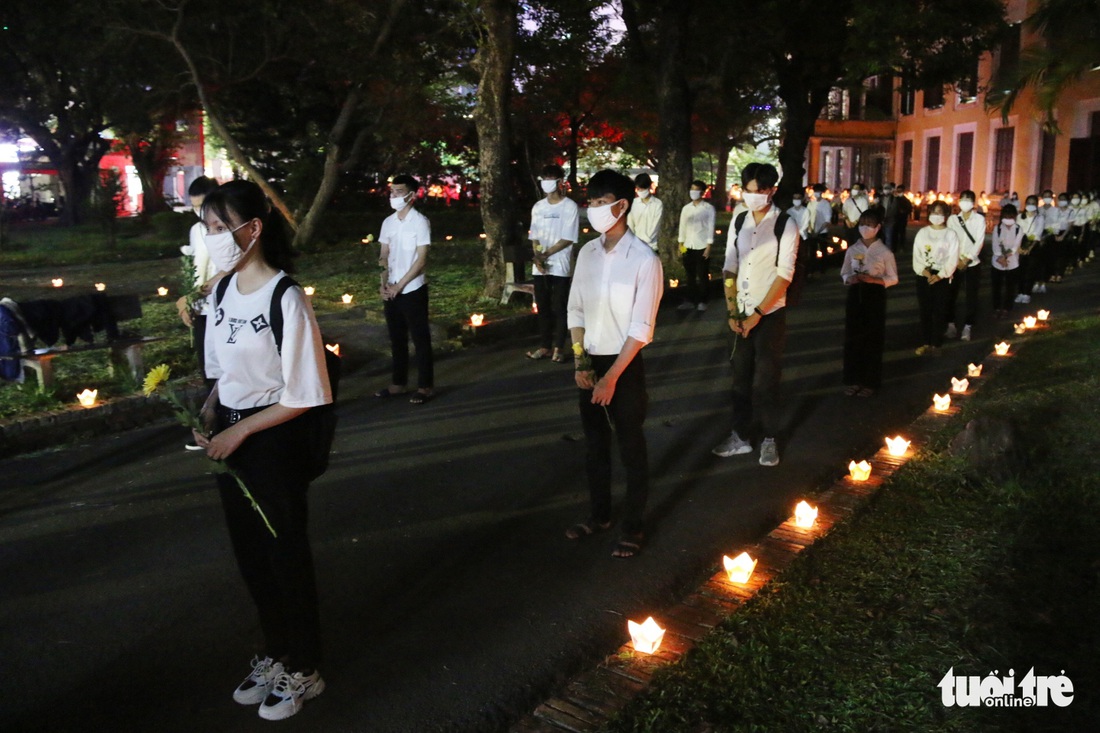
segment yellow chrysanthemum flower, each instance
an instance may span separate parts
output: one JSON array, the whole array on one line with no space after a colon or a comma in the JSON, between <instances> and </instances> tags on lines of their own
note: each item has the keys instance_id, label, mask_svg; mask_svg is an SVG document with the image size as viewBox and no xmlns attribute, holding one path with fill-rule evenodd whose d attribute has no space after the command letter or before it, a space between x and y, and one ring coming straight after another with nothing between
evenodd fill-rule
<instances>
[{"instance_id":1,"label":"yellow chrysanthemum flower","mask_svg":"<svg viewBox=\"0 0 1100 733\"><path fill-rule=\"evenodd\" d=\"M724 286L727 288L733 288L734 286L734 279L732 278L726 278L724 281Z\"/></svg>"},{"instance_id":2,"label":"yellow chrysanthemum flower","mask_svg":"<svg viewBox=\"0 0 1100 733\"><path fill-rule=\"evenodd\" d=\"M583 348L582 343L576 342L572 344L572 349L575 356L581 356L583 352Z\"/></svg>"},{"instance_id":3,"label":"yellow chrysanthemum flower","mask_svg":"<svg viewBox=\"0 0 1100 733\"><path fill-rule=\"evenodd\" d=\"M161 385L167 382L170 376L170 367L166 364L160 364L149 371L144 379L143 388L143 394L148 397L152 395Z\"/></svg>"}]
</instances>

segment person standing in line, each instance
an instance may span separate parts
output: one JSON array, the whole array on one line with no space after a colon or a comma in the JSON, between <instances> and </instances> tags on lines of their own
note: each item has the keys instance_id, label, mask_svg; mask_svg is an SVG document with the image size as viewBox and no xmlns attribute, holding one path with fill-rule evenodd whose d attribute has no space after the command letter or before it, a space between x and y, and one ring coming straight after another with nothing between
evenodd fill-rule
<instances>
[{"instance_id":1,"label":"person standing in line","mask_svg":"<svg viewBox=\"0 0 1100 733\"><path fill-rule=\"evenodd\" d=\"M1070 195L1064 192L1059 195L1053 212L1049 213L1046 221L1048 234L1053 247L1050 253L1047 267L1050 274L1048 282L1057 283L1062 281L1064 272L1068 273L1067 263L1072 245L1069 239L1069 235L1072 222L1072 214L1069 207Z\"/></svg>"},{"instance_id":2,"label":"person standing in line","mask_svg":"<svg viewBox=\"0 0 1100 733\"><path fill-rule=\"evenodd\" d=\"M375 392L375 397L385 398L405 393L407 389L409 358L408 340L411 334L416 353L418 388L408 401L415 405L426 404L434 395L434 368L428 310L429 294L425 276L427 254L431 236L429 220L414 207L420 185L411 175L397 175L392 181L389 201L394 213L384 220L379 239L381 245L380 264L382 268L380 288L384 314L389 334L393 361L391 384Z\"/></svg>"},{"instance_id":3,"label":"person standing in line","mask_svg":"<svg viewBox=\"0 0 1100 733\"><path fill-rule=\"evenodd\" d=\"M895 193L896 188L894 183L888 182L883 185L881 195L878 200L883 219L880 228L880 235L886 247L893 252L895 248L896 227L898 214L898 197Z\"/></svg>"},{"instance_id":4,"label":"person standing in line","mask_svg":"<svg viewBox=\"0 0 1100 733\"><path fill-rule=\"evenodd\" d=\"M706 184L698 179L691 183L689 193L691 201L683 207L680 218L678 239L686 281L686 298L677 309L705 311L707 307L709 284L709 258L715 235L715 210L709 202L703 200L702 196L706 189Z\"/></svg>"},{"instance_id":5,"label":"person standing in line","mask_svg":"<svg viewBox=\"0 0 1100 733\"><path fill-rule=\"evenodd\" d=\"M1031 293L1036 290L1039 267L1039 249L1042 245L1045 227L1043 214L1039 210L1039 198L1035 194L1026 197L1024 211L1019 217L1018 222L1021 228L1023 239L1018 252L1018 275L1019 291L1014 302L1021 304L1031 303Z\"/></svg>"},{"instance_id":6,"label":"person standing in line","mask_svg":"<svg viewBox=\"0 0 1100 733\"><path fill-rule=\"evenodd\" d=\"M823 183L818 183L813 186L813 201L809 208L809 215L808 234L805 246L805 256L809 265L807 269L808 273L823 273L826 269L826 261L825 256L828 239L829 227L832 220L833 210L830 202L824 198L824 194L827 189Z\"/></svg>"},{"instance_id":7,"label":"person standing in line","mask_svg":"<svg viewBox=\"0 0 1100 733\"><path fill-rule=\"evenodd\" d=\"M643 427L648 401L642 350L652 339L664 278L660 259L653 250L630 231L626 223L633 192L632 180L612 170L603 170L592 176L587 187L589 223L602 236L587 243L578 254L568 312L575 359L575 379L586 446L586 474L590 497L590 518L567 529L566 538L576 540L611 528L611 442L614 435L626 473L626 496L621 536L612 553L614 557L628 558L640 553L645 537L644 514L648 496L649 474L647 447Z\"/></svg>"},{"instance_id":8,"label":"person standing in line","mask_svg":"<svg viewBox=\"0 0 1100 733\"><path fill-rule=\"evenodd\" d=\"M849 244L859 240L858 221L863 212L870 207L866 186L861 182L856 182L851 187L850 194L844 202L841 211L845 228L844 238Z\"/></svg>"},{"instance_id":9,"label":"person standing in line","mask_svg":"<svg viewBox=\"0 0 1100 733\"><path fill-rule=\"evenodd\" d=\"M193 432L193 437L211 459L225 461L249 490L263 514L256 511L231 474L217 473L217 484L236 561L258 611L265 647L252 661L252 671L233 692L233 700L242 705L259 705L259 717L279 721L298 713L304 702L318 696L326 687L318 669L323 659L315 573L307 528L307 496L311 470L305 445L311 425L302 418L312 408L333 402L320 332L308 298L297 285L287 288L279 301L283 317L281 350L272 331L272 302L279 282L291 268L293 255L285 221L254 182L231 180L208 194L201 210L206 228L205 243L216 266L230 279L217 290L213 322L206 332L206 375L217 381L201 412L207 433Z\"/></svg>"},{"instance_id":10,"label":"person standing in line","mask_svg":"<svg viewBox=\"0 0 1100 733\"><path fill-rule=\"evenodd\" d=\"M1071 274L1074 269L1083 266L1087 255L1085 242L1087 228L1091 212L1087 208L1088 200L1086 195L1079 191L1073 194L1070 200L1069 216L1070 224L1070 233L1068 239L1070 250L1067 264L1066 275Z\"/></svg>"},{"instance_id":11,"label":"person standing in line","mask_svg":"<svg viewBox=\"0 0 1100 733\"><path fill-rule=\"evenodd\" d=\"M999 224L993 229L991 247L991 285L994 314L995 318L1006 318L1012 308L1014 295L1018 289L1019 253L1024 240L1024 231L1016 221L1017 211L1011 203L1002 205Z\"/></svg>"},{"instance_id":12,"label":"person standing in line","mask_svg":"<svg viewBox=\"0 0 1100 733\"><path fill-rule=\"evenodd\" d=\"M797 225L800 238L800 241L804 241L809 236L810 218L809 210L804 204L804 191L798 190L792 196L792 205L788 208L786 213Z\"/></svg>"},{"instance_id":13,"label":"person standing in line","mask_svg":"<svg viewBox=\"0 0 1100 733\"><path fill-rule=\"evenodd\" d=\"M663 214L663 204L660 199L652 194L653 181L647 173L640 173L634 178L635 192L635 198L628 214L627 225L636 236L651 247L655 252L659 252L659 239L660 227Z\"/></svg>"},{"instance_id":14,"label":"person standing in line","mask_svg":"<svg viewBox=\"0 0 1100 733\"><path fill-rule=\"evenodd\" d=\"M907 242L908 225L913 215L914 206L906 194L905 186L897 186L895 190L897 213L894 226L893 245L892 249L896 258L902 254Z\"/></svg>"},{"instance_id":15,"label":"person standing in line","mask_svg":"<svg viewBox=\"0 0 1100 733\"><path fill-rule=\"evenodd\" d=\"M957 235L947 227L946 221L951 209L945 201L937 199L929 206L928 225L919 230L914 241L912 264L916 282L923 343L916 351L917 355L936 354L942 345L950 284L959 260L959 246Z\"/></svg>"},{"instance_id":16,"label":"person standing in line","mask_svg":"<svg viewBox=\"0 0 1100 733\"><path fill-rule=\"evenodd\" d=\"M559 165L551 164L543 167L539 184L545 196L532 207L530 235L533 251L532 272L540 333L540 347L525 354L528 359L539 360L549 357L556 363L566 362L565 347L567 336L567 306L572 268L572 252L579 235L579 208L573 200L565 196L562 189L564 171Z\"/></svg>"},{"instance_id":17,"label":"person standing in line","mask_svg":"<svg viewBox=\"0 0 1100 733\"><path fill-rule=\"evenodd\" d=\"M977 313L980 278L980 256L986 233L986 218L975 210L976 199L973 191L965 190L958 197L959 213L949 218L948 227L955 233L960 245L959 262L952 280L948 300L945 338L951 339L957 336L964 341L969 341ZM964 292L965 308L961 333L957 329L958 316L957 303L960 289Z\"/></svg>"},{"instance_id":18,"label":"person standing in line","mask_svg":"<svg viewBox=\"0 0 1100 733\"><path fill-rule=\"evenodd\" d=\"M1044 230L1037 246L1033 251L1032 265L1035 277L1035 282L1032 288L1032 294L1045 294L1047 283L1054 282L1055 264L1058 258L1058 249L1056 237L1060 225L1061 215L1055 202L1055 198L1052 190L1047 189L1042 192L1042 203L1038 209L1043 218Z\"/></svg>"},{"instance_id":19,"label":"person standing in line","mask_svg":"<svg viewBox=\"0 0 1100 733\"><path fill-rule=\"evenodd\" d=\"M1088 193L1084 207L1086 214L1086 225L1084 235L1084 256L1086 262L1094 259L1097 242L1100 237L1100 196L1095 190Z\"/></svg>"},{"instance_id":20,"label":"person standing in line","mask_svg":"<svg viewBox=\"0 0 1100 733\"><path fill-rule=\"evenodd\" d=\"M753 448L747 437L755 417L759 417L763 428L763 439L760 446L759 463L764 466L777 466L780 460L777 443L782 415L781 390L782 365L786 336L786 291L793 279L799 244L798 228L792 220L787 219L780 231L776 232L779 214L772 201L779 178L778 170L770 164L753 162L742 170L743 200L749 210L729 241L723 269L723 280L728 310L728 326L734 335L734 346L731 358L733 375L732 394L732 431L712 452L721 457L750 453Z\"/></svg>"},{"instance_id":21,"label":"person standing in line","mask_svg":"<svg viewBox=\"0 0 1100 733\"><path fill-rule=\"evenodd\" d=\"M879 236L882 225L881 212L874 208L862 214L859 221L860 241L847 249L840 275L847 288L843 369L844 395L870 398L881 386L883 353L885 341L886 307L886 290L898 283L898 272L894 255Z\"/></svg>"}]
</instances>

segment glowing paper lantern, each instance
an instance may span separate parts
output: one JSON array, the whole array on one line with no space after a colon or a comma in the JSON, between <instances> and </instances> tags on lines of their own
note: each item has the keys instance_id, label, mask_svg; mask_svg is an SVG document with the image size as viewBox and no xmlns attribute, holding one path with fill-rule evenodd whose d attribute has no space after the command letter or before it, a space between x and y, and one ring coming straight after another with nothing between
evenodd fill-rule
<instances>
[{"instance_id":1,"label":"glowing paper lantern","mask_svg":"<svg viewBox=\"0 0 1100 733\"><path fill-rule=\"evenodd\" d=\"M795 512L795 525L800 528L807 529L812 528L815 524L818 513L817 507L810 506L804 499L796 505Z\"/></svg>"},{"instance_id":2,"label":"glowing paper lantern","mask_svg":"<svg viewBox=\"0 0 1100 733\"><path fill-rule=\"evenodd\" d=\"M325 348L336 356L340 356L340 346L337 342L337 344L325 344Z\"/></svg>"},{"instance_id":3,"label":"glowing paper lantern","mask_svg":"<svg viewBox=\"0 0 1100 733\"><path fill-rule=\"evenodd\" d=\"M950 407L951 397L950 399L950 394L941 395L935 393L933 396L933 406L935 410L940 412L947 411Z\"/></svg>"},{"instance_id":4,"label":"glowing paper lantern","mask_svg":"<svg viewBox=\"0 0 1100 733\"><path fill-rule=\"evenodd\" d=\"M1022 323L1014 324L1014 330L1015 334L1020 335L1024 334L1026 332L1027 328L1025 324L1021 322Z\"/></svg>"},{"instance_id":5,"label":"glowing paper lantern","mask_svg":"<svg viewBox=\"0 0 1100 733\"><path fill-rule=\"evenodd\" d=\"M353 300L353 295L346 293L342 295L342 302L345 304L351 304Z\"/></svg>"},{"instance_id":6,"label":"glowing paper lantern","mask_svg":"<svg viewBox=\"0 0 1100 733\"><path fill-rule=\"evenodd\" d=\"M315 286L306 286L302 289L307 296L313 296L315 292Z\"/></svg>"},{"instance_id":7,"label":"glowing paper lantern","mask_svg":"<svg viewBox=\"0 0 1100 733\"><path fill-rule=\"evenodd\" d=\"M675 288L679 286L679 282L678 279L669 279L669 287L671 288Z\"/></svg>"},{"instance_id":8,"label":"glowing paper lantern","mask_svg":"<svg viewBox=\"0 0 1100 733\"><path fill-rule=\"evenodd\" d=\"M452 241L453 237L453 235L446 235L445 237L445 241Z\"/></svg>"},{"instance_id":9,"label":"glowing paper lantern","mask_svg":"<svg viewBox=\"0 0 1100 733\"><path fill-rule=\"evenodd\" d=\"M819 250L817 250L816 253L816 258L823 258L823 252Z\"/></svg>"},{"instance_id":10,"label":"glowing paper lantern","mask_svg":"<svg viewBox=\"0 0 1100 733\"><path fill-rule=\"evenodd\" d=\"M868 480L871 472L871 464L864 460L857 464L854 460L849 463L849 472L851 480L860 482Z\"/></svg>"},{"instance_id":11,"label":"glowing paper lantern","mask_svg":"<svg viewBox=\"0 0 1100 733\"><path fill-rule=\"evenodd\" d=\"M967 378L958 379L951 377L952 389L953 393L964 393L968 390L969 382Z\"/></svg>"},{"instance_id":12,"label":"glowing paper lantern","mask_svg":"<svg viewBox=\"0 0 1100 733\"><path fill-rule=\"evenodd\" d=\"M163 297L168 295L168 288L162 286L157 288L157 292L158 296Z\"/></svg>"},{"instance_id":13,"label":"glowing paper lantern","mask_svg":"<svg viewBox=\"0 0 1100 733\"><path fill-rule=\"evenodd\" d=\"M101 282L97 282L94 287L97 291L102 292L106 290L106 284Z\"/></svg>"},{"instance_id":14,"label":"glowing paper lantern","mask_svg":"<svg viewBox=\"0 0 1100 733\"><path fill-rule=\"evenodd\" d=\"M641 625L628 619L628 628L635 650L645 654L654 654L660 646L665 631L657 624L653 618L649 617Z\"/></svg>"},{"instance_id":15,"label":"glowing paper lantern","mask_svg":"<svg viewBox=\"0 0 1100 733\"><path fill-rule=\"evenodd\" d=\"M484 314L472 314L470 317L470 324L475 327L478 327L482 325L484 321Z\"/></svg>"},{"instance_id":16,"label":"glowing paper lantern","mask_svg":"<svg viewBox=\"0 0 1100 733\"><path fill-rule=\"evenodd\" d=\"M487 234L486 233L482 233L478 235L480 239L485 239L487 238Z\"/></svg>"},{"instance_id":17,"label":"glowing paper lantern","mask_svg":"<svg viewBox=\"0 0 1100 733\"><path fill-rule=\"evenodd\" d=\"M1037 324L1037 320L1036 316L1029 315L1024 317L1023 324L1027 329L1031 329L1035 328Z\"/></svg>"},{"instance_id":18,"label":"glowing paper lantern","mask_svg":"<svg viewBox=\"0 0 1100 733\"><path fill-rule=\"evenodd\" d=\"M971 362L968 366L968 377L980 377L982 372L983 365L976 365Z\"/></svg>"},{"instance_id":19,"label":"glowing paper lantern","mask_svg":"<svg viewBox=\"0 0 1100 733\"><path fill-rule=\"evenodd\" d=\"M85 408L90 408L95 406L98 390L90 390L86 388L81 392L77 394L77 398L81 406Z\"/></svg>"},{"instance_id":20,"label":"glowing paper lantern","mask_svg":"<svg viewBox=\"0 0 1100 733\"><path fill-rule=\"evenodd\" d=\"M1038 321L1045 322L1049 318L1050 310L1040 309L1037 314Z\"/></svg>"},{"instance_id":21,"label":"glowing paper lantern","mask_svg":"<svg viewBox=\"0 0 1100 733\"><path fill-rule=\"evenodd\" d=\"M995 345L994 347L996 355L1001 356L1005 356L1008 354L1010 345L1006 342L1002 342Z\"/></svg>"},{"instance_id":22,"label":"glowing paper lantern","mask_svg":"<svg viewBox=\"0 0 1100 733\"><path fill-rule=\"evenodd\" d=\"M727 556L723 556L723 564L730 581L736 583L747 583L755 568L757 561L749 556L747 552L743 552L736 557L732 559Z\"/></svg>"},{"instance_id":23,"label":"glowing paper lantern","mask_svg":"<svg viewBox=\"0 0 1100 733\"><path fill-rule=\"evenodd\" d=\"M888 451L891 456L897 457L904 456L910 445L910 442L899 435L894 438L885 438Z\"/></svg>"},{"instance_id":24,"label":"glowing paper lantern","mask_svg":"<svg viewBox=\"0 0 1100 733\"><path fill-rule=\"evenodd\" d=\"M56 288L61 288L64 284L63 278L53 278L51 281L52 286Z\"/></svg>"}]
</instances>

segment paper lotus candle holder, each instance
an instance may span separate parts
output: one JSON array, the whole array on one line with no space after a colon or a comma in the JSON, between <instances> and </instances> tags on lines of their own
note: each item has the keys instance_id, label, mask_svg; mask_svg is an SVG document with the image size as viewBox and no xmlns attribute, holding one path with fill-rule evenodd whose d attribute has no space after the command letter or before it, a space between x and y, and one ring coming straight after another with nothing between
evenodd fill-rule
<instances>
[{"instance_id":1,"label":"paper lotus candle holder","mask_svg":"<svg viewBox=\"0 0 1100 733\"><path fill-rule=\"evenodd\" d=\"M162 286L157 288L157 293L159 297L164 297L168 295L168 288Z\"/></svg>"},{"instance_id":2,"label":"paper lotus candle holder","mask_svg":"<svg viewBox=\"0 0 1100 733\"><path fill-rule=\"evenodd\" d=\"M346 293L342 295L342 302L345 304L351 304L354 296Z\"/></svg>"},{"instance_id":3,"label":"paper lotus candle holder","mask_svg":"<svg viewBox=\"0 0 1100 733\"><path fill-rule=\"evenodd\" d=\"M77 394L77 398L80 405L85 408L91 408L95 406L98 393L98 390L91 390L86 388L81 392Z\"/></svg>"},{"instance_id":4,"label":"paper lotus candle holder","mask_svg":"<svg viewBox=\"0 0 1100 733\"><path fill-rule=\"evenodd\" d=\"M1038 321L1043 322L1047 321L1050 315L1050 310L1040 309L1037 314Z\"/></svg>"},{"instance_id":5,"label":"paper lotus candle holder","mask_svg":"<svg viewBox=\"0 0 1100 733\"><path fill-rule=\"evenodd\" d=\"M106 290L106 284L101 282L97 282L94 286L97 292L102 292Z\"/></svg>"},{"instance_id":6,"label":"paper lotus candle holder","mask_svg":"<svg viewBox=\"0 0 1100 733\"><path fill-rule=\"evenodd\" d=\"M1023 325L1028 329L1034 329L1037 325L1037 316L1029 315L1024 317L1023 321Z\"/></svg>"},{"instance_id":7,"label":"paper lotus candle holder","mask_svg":"<svg viewBox=\"0 0 1100 733\"><path fill-rule=\"evenodd\" d=\"M743 552L733 559L727 556L723 556L723 565L730 581L736 583L747 583L751 576L758 561L750 557L747 552Z\"/></svg>"},{"instance_id":8,"label":"paper lotus candle holder","mask_svg":"<svg viewBox=\"0 0 1100 733\"><path fill-rule=\"evenodd\" d=\"M835 250L831 245L826 248L826 252L831 255L832 254L834 254Z\"/></svg>"},{"instance_id":9,"label":"paper lotus candle holder","mask_svg":"<svg viewBox=\"0 0 1100 733\"><path fill-rule=\"evenodd\" d=\"M475 327L483 326L484 320L484 314L475 314L470 315L470 324Z\"/></svg>"},{"instance_id":10,"label":"paper lotus candle holder","mask_svg":"<svg viewBox=\"0 0 1100 733\"><path fill-rule=\"evenodd\" d=\"M1001 356L1006 356L1009 352L1010 344L1006 342L1002 342L995 345L994 348L996 355Z\"/></svg>"},{"instance_id":11,"label":"paper lotus candle holder","mask_svg":"<svg viewBox=\"0 0 1100 733\"><path fill-rule=\"evenodd\" d=\"M452 241L453 239L453 235L446 235L445 237L445 241Z\"/></svg>"},{"instance_id":12,"label":"paper lotus candle holder","mask_svg":"<svg viewBox=\"0 0 1100 733\"><path fill-rule=\"evenodd\" d=\"M374 240L374 236L373 234L369 234L361 240L361 243L365 244L369 244L373 242Z\"/></svg>"},{"instance_id":13,"label":"paper lotus candle holder","mask_svg":"<svg viewBox=\"0 0 1100 733\"><path fill-rule=\"evenodd\" d=\"M842 251L846 251L848 247L848 242L844 240L843 239L840 243L840 248Z\"/></svg>"},{"instance_id":14,"label":"paper lotus candle holder","mask_svg":"<svg viewBox=\"0 0 1100 733\"><path fill-rule=\"evenodd\" d=\"M337 342L336 344L325 344L325 349L337 356L341 356L340 350L340 346Z\"/></svg>"},{"instance_id":15,"label":"paper lotus candle holder","mask_svg":"<svg viewBox=\"0 0 1100 733\"><path fill-rule=\"evenodd\" d=\"M715 231L717 235L720 235L724 232L720 229L716 229Z\"/></svg>"},{"instance_id":16,"label":"paper lotus candle holder","mask_svg":"<svg viewBox=\"0 0 1100 733\"><path fill-rule=\"evenodd\" d=\"M635 650L645 654L654 654L660 646L665 630L660 627L651 616L644 622L640 624L628 619L628 628Z\"/></svg>"},{"instance_id":17,"label":"paper lotus candle holder","mask_svg":"<svg viewBox=\"0 0 1100 733\"><path fill-rule=\"evenodd\" d=\"M669 279L668 283L670 288L675 288L679 286L679 280L677 279Z\"/></svg>"},{"instance_id":18,"label":"paper lotus candle holder","mask_svg":"<svg viewBox=\"0 0 1100 733\"><path fill-rule=\"evenodd\" d=\"M810 505L803 499L796 505L794 518L794 522L797 527L805 529L813 528L818 515L818 508Z\"/></svg>"},{"instance_id":19,"label":"paper lotus candle holder","mask_svg":"<svg viewBox=\"0 0 1100 733\"><path fill-rule=\"evenodd\" d=\"M53 278L51 281L52 286L56 288L61 288L64 284L63 278Z\"/></svg>"},{"instance_id":20,"label":"paper lotus candle holder","mask_svg":"<svg viewBox=\"0 0 1100 733\"><path fill-rule=\"evenodd\" d=\"M824 257L824 253L820 250L816 250L816 258L820 258L819 259Z\"/></svg>"},{"instance_id":21,"label":"paper lotus candle holder","mask_svg":"<svg viewBox=\"0 0 1100 733\"><path fill-rule=\"evenodd\" d=\"M1014 333L1018 335L1022 335L1022 334L1026 333L1027 328L1025 324L1021 322L1022 323L1014 324Z\"/></svg>"},{"instance_id":22,"label":"paper lotus candle holder","mask_svg":"<svg viewBox=\"0 0 1100 733\"><path fill-rule=\"evenodd\" d=\"M848 468L850 477L853 481L861 482L869 479L872 468L870 463L864 460L857 463L853 460L849 464Z\"/></svg>"},{"instance_id":23,"label":"paper lotus candle holder","mask_svg":"<svg viewBox=\"0 0 1100 733\"><path fill-rule=\"evenodd\" d=\"M485 239L487 238L487 234L483 232L479 234L479 238L484 240Z\"/></svg>"},{"instance_id":24,"label":"paper lotus candle holder","mask_svg":"<svg viewBox=\"0 0 1100 733\"><path fill-rule=\"evenodd\" d=\"M980 377L982 373L983 365L976 365L971 362L968 366L968 372L967 377L973 378Z\"/></svg>"},{"instance_id":25,"label":"paper lotus candle holder","mask_svg":"<svg viewBox=\"0 0 1100 733\"><path fill-rule=\"evenodd\" d=\"M946 411L950 408L951 400L950 394L938 395L940 394L933 394L933 406L936 411L942 412Z\"/></svg>"},{"instance_id":26,"label":"paper lotus candle holder","mask_svg":"<svg viewBox=\"0 0 1100 733\"><path fill-rule=\"evenodd\" d=\"M891 456L898 457L904 456L910 445L910 441L899 435L893 438L885 438L888 452Z\"/></svg>"},{"instance_id":27,"label":"paper lotus candle holder","mask_svg":"<svg viewBox=\"0 0 1100 733\"><path fill-rule=\"evenodd\" d=\"M951 380L952 388L952 392L957 393L965 393L969 386L969 382L967 378L959 379L952 377Z\"/></svg>"},{"instance_id":28,"label":"paper lotus candle holder","mask_svg":"<svg viewBox=\"0 0 1100 733\"><path fill-rule=\"evenodd\" d=\"M316 290L314 286L305 286L302 291L308 296L312 296L315 294Z\"/></svg>"}]
</instances>

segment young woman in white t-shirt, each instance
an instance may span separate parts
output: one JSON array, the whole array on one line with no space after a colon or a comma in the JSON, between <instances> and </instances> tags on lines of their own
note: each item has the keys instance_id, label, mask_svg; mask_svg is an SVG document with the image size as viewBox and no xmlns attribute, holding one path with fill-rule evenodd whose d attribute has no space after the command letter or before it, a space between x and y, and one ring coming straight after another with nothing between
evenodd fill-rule
<instances>
[{"instance_id":1,"label":"young woman in white t-shirt","mask_svg":"<svg viewBox=\"0 0 1100 733\"><path fill-rule=\"evenodd\" d=\"M1020 251L1025 239L1024 230L1017 221L1017 208L1011 204L1006 204L1001 208L1000 221L993 231L991 246L991 279L994 314L997 318L1004 318L1012 308L1018 287L1019 261Z\"/></svg>"},{"instance_id":2,"label":"young woman in white t-shirt","mask_svg":"<svg viewBox=\"0 0 1100 733\"><path fill-rule=\"evenodd\" d=\"M958 236L945 225L951 208L942 200L936 200L930 205L928 217L929 225L919 230L914 240L913 255L913 270L915 274L922 332L922 345L915 351L919 355L936 353L943 343L950 283L958 263L959 247Z\"/></svg>"},{"instance_id":3,"label":"young woman in white t-shirt","mask_svg":"<svg viewBox=\"0 0 1100 733\"><path fill-rule=\"evenodd\" d=\"M276 285L291 267L292 253L284 219L254 183L234 180L208 193L202 208L206 244L219 270L229 273L224 292L220 289L206 336L207 377L218 380L202 412L211 434L194 433L196 441L212 459L224 460L242 479L273 528L275 537L245 498L233 477L219 473L217 480L233 550L243 578L257 606L265 646L252 661L252 671L232 694L239 704L259 704L260 717L273 720L289 717L325 688L317 667L321 660L319 615L312 557L307 531L307 494L310 471L304 448L309 423L301 418L311 408L332 402L320 334L310 303L299 287L289 287L280 300L283 317L282 350L277 349L271 326L272 300Z\"/></svg>"}]
</instances>

